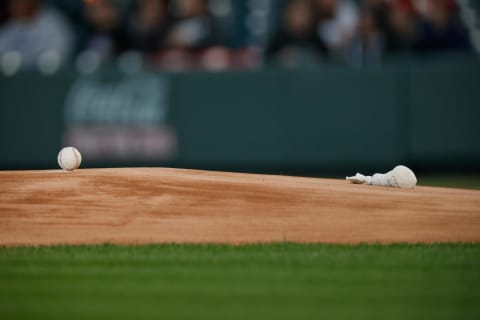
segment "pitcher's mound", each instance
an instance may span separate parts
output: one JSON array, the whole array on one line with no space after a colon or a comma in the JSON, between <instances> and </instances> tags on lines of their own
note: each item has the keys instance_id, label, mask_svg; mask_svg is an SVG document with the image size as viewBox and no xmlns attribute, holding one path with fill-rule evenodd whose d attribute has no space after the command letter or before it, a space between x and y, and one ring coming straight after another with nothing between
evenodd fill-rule
<instances>
[{"instance_id":1,"label":"pitcher's mound","mask_svg":"<svg viewBox=\"0 0 480 320\"><path fill-rule=\"evenodd\" d=\"M423 187L407 190L349 184L342 180L338 180L156 168L124 168L120 169L86 169L73 172L51 171L0 171L0 245L31 245L65 243L157 243L161 242L216 243L246 243L282 241L348 243L373 242L387 243L398 242L415 242L480 241L480 191Z\"/></svg>"}]
</instances>

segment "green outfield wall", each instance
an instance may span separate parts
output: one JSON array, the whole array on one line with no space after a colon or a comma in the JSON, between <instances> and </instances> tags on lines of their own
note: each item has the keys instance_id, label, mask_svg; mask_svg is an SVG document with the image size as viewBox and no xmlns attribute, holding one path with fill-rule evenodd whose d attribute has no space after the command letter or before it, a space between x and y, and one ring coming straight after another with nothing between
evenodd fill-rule
<instances>
[{"instance_id":1,"label":"green outfield wall","mask_svg":"<svg viewBox=\"0 0 480 320\"><path fill-rule=\"evenodd\" d=\"M332 66L303 70L287 70L235 71L220 73L156 73L148 72L126 73L110 68L85 76L68 69L49 77L35 72L24 72L11 77L0 76L0 169L55 168L57 151L64 145L75 145L81 150L86 167L104 166L163 165L211 169L289 173L339 172L361 169L386 169L398 163L406 163L421 169L478 170L480 163L480 63L468 61L460 63L398 64L385 66L380 69L358 70Z\"/></svg>"}]
</instances>

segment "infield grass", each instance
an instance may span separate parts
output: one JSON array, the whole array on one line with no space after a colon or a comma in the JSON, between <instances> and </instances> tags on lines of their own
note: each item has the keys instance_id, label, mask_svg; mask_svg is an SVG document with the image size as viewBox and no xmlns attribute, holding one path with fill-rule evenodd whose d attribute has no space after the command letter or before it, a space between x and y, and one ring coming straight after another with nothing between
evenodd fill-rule
<instances>
[{"instance_id":1,"label":"infield grass","mask_svg":"<svg viewBox=\"0 0 480 320\"><path fill-rule=\"evenodd\" d=\"M362 245L358 246L278 243L274 244L239 246L216 245L74 246L0 248L0 319L272 319L480 319L480 244L392 245Z\"/></svg>"},{"instance_id":2,"label":"infield grass","mask_svg":"<svg viewBox=\"0 0 480 320\"><path fill-rule=\"evenodd\" d=\"M472 174L470 175L440 175L434 176L430 175L418 177L418 184L425 186L444 187L455 188L476 189L480 189L480 175L476 174Z\"/></svg>"}]
</instances>

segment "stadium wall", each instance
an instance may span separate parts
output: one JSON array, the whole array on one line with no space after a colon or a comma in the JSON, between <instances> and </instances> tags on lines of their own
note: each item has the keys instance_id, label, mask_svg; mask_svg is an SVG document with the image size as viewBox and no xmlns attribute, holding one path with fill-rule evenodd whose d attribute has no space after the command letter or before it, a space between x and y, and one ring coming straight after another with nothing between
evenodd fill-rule
<instances>
[{"instance_id":1,"label":"stadium wall","mask_svg":"<svg viewBox=\"0 0 480 320\"><path fill-rule=\"evenodd\" d=\"M423 170L478 170L480 162L480 90L480 64L476 62L449 64L396 64L377 69L359 70L331 66L304 70L265 69L260 71L198 72L163 73L122 71L116 68L109 68L87 75L81 75L72 70L64 70L52 76L31 72L23 72L11 77L0 76L0 169L55 168L57 151L64 145L76 145L83 153L85 166L172 166L224 170L304 174L344 172L359 169L387 169L398 163L408 164Z\"/></svg>"}]
</instances>

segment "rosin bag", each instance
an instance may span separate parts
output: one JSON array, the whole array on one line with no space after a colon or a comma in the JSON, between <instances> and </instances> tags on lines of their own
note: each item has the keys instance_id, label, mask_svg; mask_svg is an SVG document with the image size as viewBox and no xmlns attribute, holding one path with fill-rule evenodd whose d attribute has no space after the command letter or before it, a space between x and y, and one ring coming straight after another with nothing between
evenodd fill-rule
<instances>
[{"instance_id":1,"label":"rosin bag","mask_svg":"<svg viewBox=\"0 0 480 320\"><path fill-rule=\"evenodd\" d=\"M412 170L405 166L399 165L390 171L384 174L377 173L372 176L366 176L362 174L358 173L354 176L346 177L346 180L352 183L357 184L365 184L377 186L393 187L398 188L412 188L416 187L417 179L415 175Z\"/></svg>"}]
</instances>

